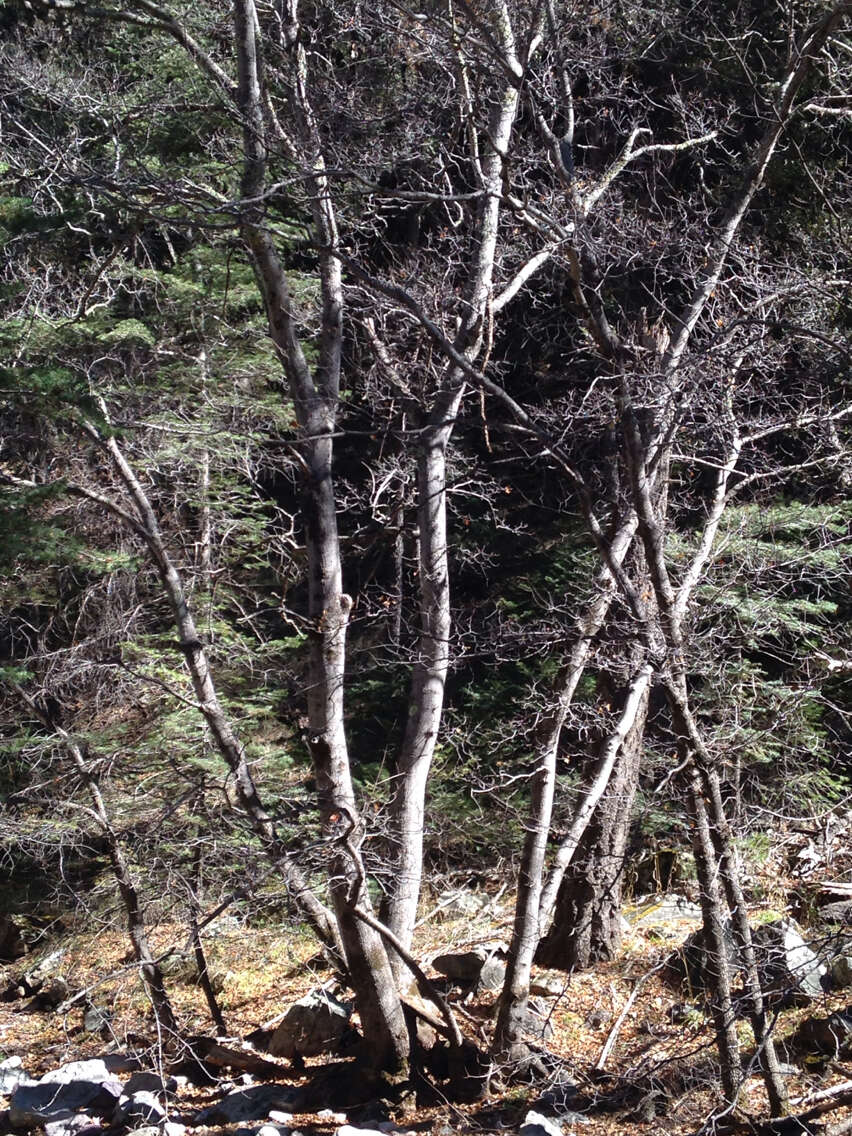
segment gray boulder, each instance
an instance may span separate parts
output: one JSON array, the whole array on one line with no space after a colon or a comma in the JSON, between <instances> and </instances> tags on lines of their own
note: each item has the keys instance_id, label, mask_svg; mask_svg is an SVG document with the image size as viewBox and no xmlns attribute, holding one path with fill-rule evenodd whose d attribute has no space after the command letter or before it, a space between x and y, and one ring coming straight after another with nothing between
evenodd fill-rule
<instances>
[{"instance_id":1,"label":"gray boulder","mask_svg":"<svg viewBox=\"0 0 852 1136\"><path fill-rule=\"evenodd\" d=\"M96 1058L87 1060L72 1062L50 1071L41 1078L40 1084L69 1084L75 1082L103 1083L113 1081L113 1074L106 1060Z\"/></svg>"},{"instance_id":2,"label":"gray boulder","mask_svg":"<svg viewBox=\"0 0 852 1136\"><path fill-rule=\"evenodd\" d=\"M141 1092L152 1093L162 1097L173 1094L177 1089L178 1085L174 1077L163 1078L159 1073L148 1071L138 1071L133 1073L124 1087L124 1094L129 1097Z\"/></svg>"},{"instance_id":3,"label":"gray boulder","mask_svg":"<svg viewBox=\"0 0 852 1136\"><path fill-rule=\"evenodd\" d=\"M445 916L454 917L475 916L489 904L489 898L463 889L459 889L455 891L446 891L440 894L437 910Z\"/></svg>"},{"instance_id":4,"label":"gray boulder","mask_svg":"<svg viewBox=\"0 0 852 1136\"><path fill-rule=\"evenodd\" d=\"M852 986L852 956L848 955L841 955L833 960L831 967L831 977L832 985L838 989Z\"/></svg>"},{"instance_id":5,"label":"gray boulder","mask_svg":"<svg viewBox=\"0 0 852 1136\"><path fill-rule=\"evenodd\" d=\"M69 997L70 989L65 979L60 976L56 976L44 982L38 992L24 1008L21 1012L26 1013L30 1012L51 1011L56 1009Z\"/></svg>"},{"instance_id":6,"label":"gray boulder","mask_svg":"<svg viewBox=\"0 0 852 1136\"><path fill-rule=\"evenodd\" d=\"M432 962L433 968L443 975L456 982L473 983L477 981L490 953L481 948L476 948L469 951L448 953L435 957Z\"/></svg>"},{"instance_id":7,"label":"gray boulder","mask_svg":"<svg viewBox=\"0 0 852 1136\"><path fill-rule=\"evenodd\" d=\"M8 1096L20 1085L31 1085L36 1082L29 1077L23 1068L20 1056L14 1055L0 1062L0 1095Z\"/></svg>"},{"instance_id":8,"label":"gray boulder","mask_svg":"<svg viewBox=\"0 0 852 1136\"><path fill-rule=\"evenodd\" d=\"M497 956L499 947L484 944L467 951L449 953L437 956L432 962L433 968L452 981L463 985L478 986L479 989L496 989L501 985L505 974L505 965Z\"/></svg>"},{"instance_id":9,"label":"gray boulder","mask_svg":"<svg viewBox=\"0 0 852 1136\"><path fill-rule=\"evenodd\" d=\"M71 1063L48 1073L37 1083L18 1086L11 1095L8 1120L13 1128L28 1128L67 1120L84 1111L95 1116L111 1116L122 1091L122 1085L111 1076L103 1062L98 1059Z\"/></svg>"},{"instance_id":10,"label":"gray boulder","mask_svg":"<svg viewBox=\"0 0 852 1136\"><path fill-rule=\"evenodd\" d=\"M702 921L702 911L700 906L677 894L646 896L624 910L628 925L640 925L647 928L659 928L680 927Z\"/></svg>"},{"instance_id":11,"label":"gray boulder","mask_svg":"<svg viewBox=\"0 0 852 1136\"><path fill-rule=\"evenodd\" d=\"M506 971L505 965L499 958L491 957L483 964L476 981L477 991L490 990L496 990L502 987Z\"/></svg>"},{"instance_id":12,"label":"gray boulder","mask_svg":"<svg viewBox=\"0 0 852 1136\"><path fill-rule=\"evenodd\" d=\"M680 948L673 952L668 961L669 968L688 985L691 990L696 990L712 988L718 978L720 962L715 951L708 949L704 929L700 928L688 936ZM740 961L731 923L727 920L723 929L724 934L725 958L722 964L726 966L732 979L739 969Z\"/></svg>"},{"instance_id":13,"label":"gray boulder","mask_svg":"<svg viewBox=\"0 0 852 1136\"><path fill-rule=\"evenodd\" d=\"M546 1041L553 1037L554 1029L550 1019L548 1007L541 1005L536 999L530 998L521 1026L525 1034L539 1041Z\"/></svg>"},{"instance_id":14,"label":"gray boulder","mask_svg":"<svg viewBox=\"0 0 852 1136\"><path fill-rule=\"evenodd\" d=\"M287 1058L316 1056L335 1051L339 1046L349 1028L351 1007L319 989L312 992L292 1005L268 1042L268 1053Z\"/></svg>"},{"instance_id":15,"label":"gray boulder","mask_svg":"<svg viewBox=\"0 0 852 1136\"><path fill-rule=\"evenodd\" d=\"M834 1013L824 1018L811 1018L802 1022L795 1035L798 1043L807 1049L836 1059L852 1054L852 1005L845 1010Z\"/></svg>"},{"instance_id":16,"label":"gray boulder","mask_svg":"<svg viewBox=\"0 0 852 1136\"><path fill-rule=\"evenodd\" d=\"M819 910L818 914L821 921L831 924L852 924L852 899L847 899L823 905Z\"/></svg>"},{"instance_id":17,"label":"gray boulder","mask_svg":"<svg viewBox=\"0 0 852 1136\"><path fill-rule=\"evenodd\" d=\"M65 1119L47 1123L44 1127L45 1136L101 1136L103 1130L100 1124L96 1124L92 1117L86 1114L78 1114Z\"/></svg>"},{"instance_id":18,"label":"gray boulder","mask_svg":"<svg viewBox=\"0 0 852 1136\"><path fill-rule=\"evenodd\" d=\"M791 919L780 919L755 928L752 933L752 938L764 991L771 1000L780 1000L786 1003L805 1004L823 993L826 968L803 938L800 927Z\"/></svg>"},{"instance_id":19,"label":"gray boulder","mask_svg":"<svg viewBox=\"0 0 852 1136\"><path fill-rule=\"evenodd\" d=\"M241 1123L246 1121L267 1119L273 1110L299 1111L294 1107L298 1099L298 1090L275 1084L265 1084L230 1093L220 1101L196 1114L192 1122L193 1126Z\"/></svg>"},{"instance_id":20,"label":"gray boulder","mask_svg":"<svg viewBox=\"0 0 852 1136\"><path fill-rule=\"evenodd\" d=\"M153 1092L141 1090L136 1092L131 1095L126 1093L122 1095L116 1106L111 1119L114 1126L137 1128L141 1125L158 1125L166 1119L166 1112L157 1094Z\"/></svg>"}]
</instances>

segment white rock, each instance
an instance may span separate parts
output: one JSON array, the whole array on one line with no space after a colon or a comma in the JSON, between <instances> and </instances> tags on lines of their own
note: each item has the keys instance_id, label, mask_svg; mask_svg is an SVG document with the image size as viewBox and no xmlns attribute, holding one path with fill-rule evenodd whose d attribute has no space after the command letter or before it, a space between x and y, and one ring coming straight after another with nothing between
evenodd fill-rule
<instances>
[{"instance_id":1,"label":"white rock","mask_svg":"<svg viewBox=\"0 0 852 1136\"><path fill-rule=\"evenodd\" d=\"M531 1109L527 1114L523 1125L520 1129L520 1136L564 1136L563 1129L552 1120Z\"/></svg>"},{"instance_id":2,"label":"white rock","mask_svg":"<svg viewBox=\"0 0 852 1136\"><path fill-rule=\"evenodd\" d=\"M92 1059L68 1063L45 1074L41 1079L41 1084L68 1084L72 1082L78 1082L101 1083L112 1079L112 1074L103 1060L99 1059Z\"/></svg>"}]
</instances>

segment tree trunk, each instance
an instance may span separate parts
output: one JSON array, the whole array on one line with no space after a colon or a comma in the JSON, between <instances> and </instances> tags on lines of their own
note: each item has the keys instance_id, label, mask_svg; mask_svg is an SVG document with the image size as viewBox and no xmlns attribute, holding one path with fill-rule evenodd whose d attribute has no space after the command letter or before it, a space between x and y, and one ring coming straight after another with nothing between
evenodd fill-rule
<instances>
[{"instance_id":1,"label":"tree trunk","mask_svg":"<svg viewBox=\"0 0 852 1136\"><path fill-rule=\"evenodd\" d=\"M526 838L516 905L516 915L494 1040L494 1052L501 1061L512 1061L519 1057L528 997L531 966L540 935L540 929L550 917L552 906L541 887L543 861L549 829L553 779L549 770L555 767L555 748L553 762L543 765L534 784L534 800L539 806L539 814L533 814ZM557 862L548 881L555 895L559 880L571 861L611 777L619 749L632 727L637 713L645 699L651 675L651 666L644 662L631 681L619 722L602 747L596 775L581 798L568 834L558 849Z\"/></svg>"},{"instance_id":2,"label":"tree trunk","mask_svg":"<svg viewBox=\"0 0 852 1136\"><path fill-rule=\"evenodd\" d=\"M151 1003L158 1029L160 1044L172 1042L179 1036L179 1029L166 988L162 970L155 960L146 931L143 909L138 890L120 842L111 822L97 780L92 774L85 745L58 724L47 712L16 683L11 683L17 694L46 727L58 735L85 785L92 804L91 814L103 832L113 872L125 911L128 934L143 985Z\"/></svg>"},{"instance_id":3,"label":"tree trunk","mask_svg":"<svg viewBox=\"0 0 852 1136\"><path fill-rule=\"evenodd\" d=\"M689 778L689 801L693 825L693 845L703 918L704 948L707 959L716 962L707 968L710 985L710 1003L720 1057L723 1090L727 1104L736 1104L742 1080L742 1073L731 990L731 976L729 971L724 912L718 881L719 867L712 840L705 799L697 772L693 771Z\"/></svg>"},{"instance_id":4,"label":"tree trunk","mask_svg":"<svg viewBox=\"0 0 852 1136\"><path fill-rule=\"evenodd\" d=\"M569 972L615 958L622 936L622 897L625 861L633 801L637 790L649 696L646 688L633 725L620 750L609 786L581 840L559 888L553 923L538 948L536 962Z\"/></svg>"}]
</instances>

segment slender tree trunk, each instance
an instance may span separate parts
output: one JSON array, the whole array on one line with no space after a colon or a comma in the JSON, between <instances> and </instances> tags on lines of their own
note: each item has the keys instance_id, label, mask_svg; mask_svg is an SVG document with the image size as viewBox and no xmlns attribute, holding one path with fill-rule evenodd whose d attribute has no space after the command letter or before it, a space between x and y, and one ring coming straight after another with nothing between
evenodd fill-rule
<instances>
[{"instance_id":1,"label":"slender tree trunk","mask_svg":"<svg viewBox=\"0 0 852 1136\"><path fill-rule=\"evenodd\" d=\"M543 861L552 804L552 788L549 800L538 787L536 791L541 803L541 818L528 829L523 858L515 922L495 1034L494 1049L499 1060L512 1061L521 1055L525 1015L528 1001L531 966L540 937L540 926L546 910L549 919L553 902L542 893L541 884ZM549 884L561 877L573 858L582 836L609 782L620 747L633 726L640 708L644 703L651 676L651 666L646 663L641 666L631 682L619 722L602 747L596 776L582 796L569 831L557 853L558 876L552 875ZM553 899L558 887L557 882L553 889ZM547 785L544 776L540 784Z\"/></svg>"},{"instance_id":2,"label":"slender tree trunk","mask_svg":"<svg viewBox=\"0 0 852 1136\"><path fill-rule=\"evenodd\" d=\"M198 982L204 994L213 1022L220 1037L227 1036L227 1026L211 980L205 951L203 945L198 921L201 901L203 859L199 833L197 838L199 842L194 850L192 869L192 880L188 890L190 932L196 966Z\"/></svg>"},{"instance_id":3,"label":"slender tree trunk","mask_svg":"<svg viewBox=\"0 0 852 1136\"><path fill-rule=\"evenodd\" d=\"M301 344L286 273L264 219L263 197L267 184L267 127L274 131L275 118L263 81L263 65L257 14L253 0L234 0L234 30L238 75L237 100L243 120L242 231L264 299L270 333L287 375L300 432L303 516L308 563L310 680L308 693L309 745L316 775L321 818L330 836L343 816L350 826L348 838L333 845L330 886L339 934L371 1059L377 1068L407 1068L409 1042L403 1012L383 941L373 928L353 915L356 904L369 909L369 901L357 863L357 844L364 834L356 811L344 725L344 695L346 636L352 601L343 591L333 472L333 437L339 400L344 305L337 224L323 153L323 144L309 96L308 60L301 35L297 0L283 0L282 26L292 94L292 109L297 141L295 157L302 163L304 183L310 198L319 257L321 311L316 364L309 365Z\"/></svg>"},{"instance_id":4,"label":"slender tree trunk","mask_svg":"<svg viewBox=\"0 0 852 1136\"><path fill-rule=\"evenodd\" d=\"M407 723L398 764L398 779L391 805L391 825L397 847L393 889L390 897L388 926L405 948L411 948L421 885L426 786L442 718L446 677L450 659L451 620L446 505L446 454L465 389L465 375L450 362L428 418L419 453L417 477L419 537L421 637L411 685ZM468 310L453 344L469 364L476 360L485 344L491 346L490 306L503 191L503 173L518 106L518 78L524 71L517 57L510 15L505 0L497 0L492 13L496 36L513 76L500 87L489 120L489 150L482 160L475 146L471 156L484 194L465 294ZM408 976L401 956L391 958L395 974L400 983Z\"/></svg>"},{"instance_id":5,"label":"slender tree trunk","mask_svg":"<svg viewBox=\"0 0 852 1136\"><path fill-rule=\"evenodd\" d=\"M161 969L155 960L148 938L139 893L119 840L111 821L97 781L92 774L85 745L57 723L15 682L13 686L20 698L41 721L62 740L64 746L85 785L92 804L91 814L103 832L112 869L125 911L128 934L144 987L151 1003L162 1039L167 1043L174 1041L180 1034Z\"/></svg>"},{"instance_id":6,"label":"slender tree trunk","mask_svg":"<svg viewBox=\"0 0 852 1136\"><path fill-rule=\"evenodd\" d=\"M426 786L442 719L445 683L450 659L451 622L446 504L446 449L464 389L460 387L441 398L432 419L438 422L428 428L418 456L417 478L419 547L419 577L421 632L418 656L413 669L407 724L397 765L397 780L391 806L391 822L396 848L392 897L389 907L388 928L407 949L411 946L421 886ZM401 956L395 952L391 962L397 981L403 983L408 973Z\"/></svg>"},{"instance_id":7,"label":"slender tree trunk","mask_svg":"<svg viewBox=\"0 0 852 1136\"><path fill-rule=\"evenodd\" d=\"M705 799L699 777L694 771L689 777L689 802L693 826L693 845L703 918L704 949L708 960L708 977L711 981L710 1002L721 1063L721 1078L726 1101L730 1104L736 1103L742 1080L742 1073L732 998L724 913L718 880L718 862L712 840Z\"/></svg>"},{"instance_id":8,"label":"slender tree trunk","mask_svg":"<svg viewBox=\"0 0 852 1136\"><path fill-rule=\"evenodd\" d=\"M323 943L330 947L340 959L344 957L340 937L330 912L314 893L298 868L288 857L269 815L265 810L254 782L244 748L220 702L204 647L201 641L181 578L165 545L154 510L145 492L114 438L102 439L93 424L86 424L87 434L105 449L128 495L133 502L136 516L129 514L104 497L81 490L85 495L109 508L129 525L144 541L152 557L171 608L178 635L179 647L184 656L200 712L204 718L215 746L233 774L239 802L266 852L278 865L283 879L298 910L314 928Z\"/></svg>"},{"instance_id":9,"label":"slender tree trunk","mask_svg":"<svg viewBox=\"0 0 852 1136\"><path fill-rule=\"evenodd\" d=\"M570 972L615 958L622 936L622 895L626 851L629 839L632 805L638 785L649 693L646 689L636 713L636 718L620 750L609 786L581 840L573 860L565 873L557 895L554 919L536 954L536 962Z\"/></svg>"},{"instance_id":10,"label":"slender tree trunk","mask_svg":"<svg viewBox=\"0 0 852 1136\"><path fill-rule=\"evenodd\" d=\"M695 761L695 773L710 821L712 842L719 865L721 880L730 913L734 938L744 970L746 991L750 1008L750 1018L756 1044L761 1055L761 1066L773 1117L789 1113L789 1101L765 1007L759 972L753 945L746 900L740 882L739 867L730 826L724 805L718 772L713 766L687 699L685 682L668 684L667 691L675 722L683 737L688 739Z\"/></svg>"}]
</instances>

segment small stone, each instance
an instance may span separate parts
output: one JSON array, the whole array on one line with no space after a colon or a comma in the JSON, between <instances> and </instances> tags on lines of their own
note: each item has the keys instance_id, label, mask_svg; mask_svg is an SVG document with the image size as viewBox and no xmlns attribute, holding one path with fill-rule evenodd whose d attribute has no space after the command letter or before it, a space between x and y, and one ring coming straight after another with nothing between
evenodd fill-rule
<instances>
[{"instance_id":1,"label":"small stone","mask_svg":"<svg viewBox=\"0 0 852 1136\"><path fill-rule=\"evenodd\" d=\"M317 1111L317 1117L339 1125L346 1125L347 1121L346 1115L327 1108Z\"/></svg>"},{"instance_id":2,"label":"small stone","mask_svg":"<svg viewBox=\"0 0 852 1136\"><path fill-rule=\"evenodd\" d=\"M547 997L556 997L562 994L567 983L558 979L545 976L540 976L531 980L529 989L531 994Z\"/></svg>"},{"instance_id":3,"label":"small stone","mask_svg":"<svg viewBox=\"0 0 852 1136\"><path fill-rule=\"evenodd\" d=\"M276 1124L287 1125L292 1122L292 1115L293 1114L274 1109L269 1112L268 1117L269 1120Z\"/></svg>"}]
</instances>

